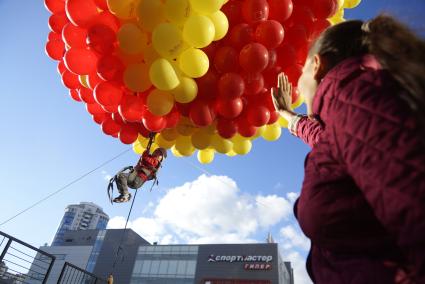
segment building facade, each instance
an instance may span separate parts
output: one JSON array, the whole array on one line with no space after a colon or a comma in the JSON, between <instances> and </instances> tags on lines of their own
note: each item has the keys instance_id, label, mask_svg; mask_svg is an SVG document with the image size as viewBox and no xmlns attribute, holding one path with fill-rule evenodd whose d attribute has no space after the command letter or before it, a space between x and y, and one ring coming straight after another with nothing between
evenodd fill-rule
<instances>
[{"instance_id":1,"label":"building facade","mask_svg":"<svg viewBox=\"0 0 425 284\"><path fill-rule=\"evenodd\" d=\"M107 224L109 220L109 216L103 212L102 208L93 203L87 202L81 202L80 204L74 205L70 205L66 207L65 212L58 229L52 242L52 246L59 246L63 244L65 240L64 237L65 232L71 230L85 230L94 229L101 230L106 229Z\"/></svg>"}]
</instances>

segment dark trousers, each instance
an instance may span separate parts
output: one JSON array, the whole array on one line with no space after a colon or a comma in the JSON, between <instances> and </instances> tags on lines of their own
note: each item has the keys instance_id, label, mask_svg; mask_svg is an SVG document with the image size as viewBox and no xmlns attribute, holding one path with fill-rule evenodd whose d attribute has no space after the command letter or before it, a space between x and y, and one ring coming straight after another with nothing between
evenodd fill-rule
<instances>
[{"instance_id":1,"label":"dark trousers","mask_svg":"<svg viewBox=\"0 0 425 284\"><path fill-rule=\"evenodd\" d=\"M126 173L122 172L117 175L116 183L118 190L121 195L125 195L128 194L128 187L129 187L133 189L137 189L141 187L144 183L145 181L137 175L137 172L133 170L132 172Z\"/></svg>"}]
</instances>

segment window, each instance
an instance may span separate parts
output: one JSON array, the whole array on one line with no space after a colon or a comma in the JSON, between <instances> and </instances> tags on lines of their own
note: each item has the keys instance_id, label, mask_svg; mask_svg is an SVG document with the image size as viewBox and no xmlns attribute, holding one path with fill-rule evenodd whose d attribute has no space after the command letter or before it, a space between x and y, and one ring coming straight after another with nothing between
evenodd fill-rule
<instances>
[{"instance_id":1,"label":"window","mask_svg":"<svg viewBox=\"0 0 425 284\"><path fill-rule=\"evenodd\" d=\"M160 261L158 260L153 260L151 264L150 273L151 274L156 274L158 273Z\"/></svg>"},{"instance_id":2,"label":"window","mask_svg":"<svg viewBox=\"0 0 425 284\"><path fill-rule=\"evenodd\" d=\"M196 261L187 261L186 274L189 275L195 275L196 267Z\"/></svg>"},{"instance_id":3,"label":"window","mask_svg":"<svg viewBox=\"0 0 425 284\"><path fill-rule=\"evenodd\" d=\"M151 261L143 261L142 269L141 273L144 274L149 274L151 263Z\"/></svg>"},{"instance_id":4,"label":"window","mask_svg":"<svg viewBox=\"0 0 425 284\"><path fill-rule=\"evenodd\" d=\"M186 271L186 261L178 261L178 265L177 272L178 275L184 275Z\"/></svg>"},{"instance_id":5,"label":"window","mask_svg":"<svg viewBox=\"0 0 425 284\"><path fill-rule=\"evenodd\" d=\"M177 273L177 267L178 261L174 260L170 260L169 262L168 269L168 274L169 274L173 275Z\"/></svg>"},{"instance_id":6,"label":"window","mask_svg":"<svg viewBox=\"0 0 425 284\"><path fill-rule=\"evenodd\" d=\"M167 272L169 261L165 260L161 260L160 263L158 274L167 274Z\"/></svg>"}]
</instances>

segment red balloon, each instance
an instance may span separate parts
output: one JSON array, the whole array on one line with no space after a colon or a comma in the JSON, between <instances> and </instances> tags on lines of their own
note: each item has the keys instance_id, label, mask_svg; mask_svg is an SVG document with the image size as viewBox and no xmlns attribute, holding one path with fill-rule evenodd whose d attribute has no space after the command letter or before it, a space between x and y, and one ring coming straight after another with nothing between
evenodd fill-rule
<instances>
[{"instance_id":1,"label":"red balloon","mask_svg":"<svg viewBox=\"0 0 425 284\"><path fill-rule=\"evenodd\" d=\"M77 48L70 48L65 54L64 58L64 62L67 68L74 73L80 75L86 75L91 73L96 70L97 58L96 54L94 52L87 49Z\"/></svg>"},{"instance_id":2,"label":"red balloon","mask_svg":"<svg viewBox=\"0 0 425 284\"><path fill-rule=\"evenodd\" d=\"M48 37L48 41L55 41L59 40L60 41L62 40L61 35L61 34L54 32L49 32Z\"/></svg>"},{"instance_id":3,"label":"red balloon","mask_svg":"<svg viewBox=\"0 0 425 284\"><path fill-rule=\"evenodd\" d=\"M107 0L94 0L98 8L102 9L103 10L108 10Z\"/></svg>"},{"instance_id":4,"label":"red balloon","mask_svg":"<svg viewBox=\"0 0 425 284\"><path fill-rule=\"evenodd\" d=\"M124 69L124 65L118 57L113 55L107 55L102 57L98 60L97 67L97 72L100 77L105 80L119 80L123 75Z\"/></svg>"},{"instance_id":5,"label":"red balloon","mask_svg":"<svg viewBox=\"0 0 425 284\"><path fill-rule=\"evenodd\" d=\"M257 127L260 127L268 123L268 122L270 118L270 112L268 108L264 106L260 105L249 104L247 107L246 112L247 119L249 123L250 124Z\"/></svg>"},{"instance_id":6,"label":"red balloon","mask_svg":"<svg viewBox=\"0 0 425 284\"><path fill-rule=\"evenodd\" d=\"M226 73L221 76L218 82L218 90L220 98L225 99L227 100L232 99L239 97L243 94L245 89L245 85L243 79L239 74L235 73Z\"/></svg>"},{"instance_id":7,"label":"red balloon","mask_svg":"<svg viewBox=\"0 0 425 284\"><path fill-rule=\"evenodd\" d=\"M100 105L95 102L94 103L88 104L86 104L86 108L89 113L93 115L104 114L105 112Z\"/></svg>"},{"instance_id":8,"label":"red balloon","mask_svg":"<svg viewBox=\"0 0 425 284\"><path fill-rule=\"evenodd\" d=\"M270 111L270 116L269 120L267 124L272 124L276 122L279 118L280 116L278 112L273 109L273 110Z\"/></svg>"},{"instance_id":9,"label":"red balloon","mask_svg":"<svg viewBox=\"0 0 425 284\"><path fill-rule=\"evenodd\" d=\"M66 87L70 89L76 89L80 87L81 87L78 76L71 72L67 70L66 70L61 74L62 82L64 85Z\"/></svg>"},{"instance_id":10,"label":"red balloon","mask_svg":"<svg viewBox=\"0 0 425 284\"><path fill-rule=\"evenodd\" d=\"M258 74L243 74L243 77L245 85L245 94L250 95L255 95L259 93L263 90L264 86L264 79L261 73L256 73Z\"/></svg>"},{"instance_id":11,"label":"red balloon","mask_svg":"<svg viewBox=\"0 0 425 284\"><path fill-rule=\"evenodd\" d=\"M320 34L330 26L330 22L326 19L318 19L315 23L314 29L312 34L310 38L310 41L314 42L320 35Z\"/></svg>"},{"instance_id":12,"label":"red balloon","mask_svg":"<svg viewBox=\"0 0 425 284\"><path fill-rule=\"evenodd\" d=\"M120 87L116 84L109 82L105 81L107 82L102 82L97 85L94 90L94 92L95 98L98 103L103 106L114 106L118 105L121 101L123 96L123 93Z\"/></svg>"},{"instance_id":13,"label":"red balloon","mask_svg":"<svg viewBox=\"0 0 425 284\"><path fill-rule=\"evenodd\" d=\"M140 122L145 113L145 106L142 99L135 95L131 95L125 94L122 99L118 109L121 116L125 121L132 122Z\"/></svg>"},{"instance_id":14,"label":"red balloon","mask_svg":"<svg viewBox=\"0 0 425 284\"><path fill-rule=\"evenodd\" d=\"M92 104L96 103L97 104L95 99L94 98L92 90L89 89L84 87L82 87L78 89L78 91L79 95L82 101L88 104Z\"/></svg>"},{"instance_id":15,"label":"red balloon","mask_svg":"<svg viewBox=\"0 0 425 284\"><path fill-rule=\"evenodd\" d=\"M134 124L133 124L130 123L122 125L122 126L119 133L119 138L122 143L127 144L131 144L137 140L138 136L138 129L136 125Z\"/></svg>"},{"instance_id":16,"label":"red balloon","mask_svg":"<svg viewBox=\"0 0 425 284\"><path fill-rule=\"evenodd\" d=\"M105 25L100 24L96 24L88 29L87 39L87 43L91 48L100 53L103 54L111 53L115 47L113 45L116 40L116 35L114 31L109 27Z\"/></svg>"},{"instance_id":17,"label":"red balloon","mask_svg":"<svg viewBox=\"0 0 425 284\"><path fill-rule=\"evenodd\" d=\"M325 19L333 16L338 10L338 1L336 0L316 0L312 2L312 9L315 16L320 19Z\"/></svg>"},{"instance_id":18,"label":"red balloon","mask_svg":"<svg viewBox=\"0 0 425 284\"><path fill-rule=\"evenodd\" d=\"M119 133L121 129L121 125L117 123L109 116L102 122L101 127L102 131L106 134L109 135L113 135Z\"/></svg>"},{"instance_id":19,"label":"red balloon","mask_svg":"<svg viewBox=\"0 0 425 284\"><path fill-rule=\"evenodd\" d=\"M278 74L282 72L284 70L279 66L277 65L273 67L264 71L263 73L264 83L265 88L277 87L277 80Z\"/></svg>"},{"instance_id":20,"label":"red balloon","mask_svg":"<svg viewBox=\"0 0 425 284\"><path fill-rule=\"evenodd\" d=\"M44 3L47 10L53 14L63 12L65 11L65 0L45 0Z\"/></svg>"},{"instance_id":21,"label":"red balloon","mask_svg":"<svg viewBox=\"0 0 425 284\"><path fill-rule=\"evenodd\" d=\"M244 117L242 117L238 120L237 124L238 128L238 132L241 136L246 137L251 137L255 135L258 128L250 124L249 123Z\"/></svg>"},{"instance_id":22,"label":"red balloon","mask_svg":"<svg viewBox=\"0 0 425 284\"><path fill-rule=\"evenodd\" d=\"M160 132L166 127L167 123L167 121L165 117L161 116L157 116L146 110L143 117L142 122L143 124L146 128L147 129L152 132Z\"/></svg>"},{"instance_id":23,"label":"red balloon","mask_svg":"<svg viewBox=\"0 0 425 284\"><path fill-rule=\"evenodd\" d=\"M70 97L74 100L78 102L81 102L81 99L77 90L75 89L70 89L69 92Z\"/></svg>"},{"instance_id":24,"label":"red balloon","mask_svg":"<svg viewBox=\"0 0 425 284\"><path fill-rule=\"evenodd\" d=\"M216 74L213 71L209 70L205 75L200 78L199 77L196 81L198 86L198 93L197 97L210 100L215 98L217 96L218 90L217 84L218 79ZM182 113L183 115L188 116L186 114Z\"/></svg>"},{"instance_id":25,"label":"red balloon","mask_svg":"<svg viewBox=\"0 0 425 284\"><path fill-rule=\"evenodd\" d=\"M141 134L143 137L148 138L150 133L152 133L147 129L146 129L144 125L141 123L136 123L139 134Z\"/></svg>"},{"instance_id":26,"label":"red balloon","mask_svg":"<svg viewBox=\"0 0 425 284\"><path fill-rule=\"evenodd\" d=\"M97 85L98 84L104 81L104 80L99 77L96 72L93 72L87 75L87 82L90 88L90 89L94 90L94 89Z\"/></svg>"},{"instance_id":27,"label":"red balloon","mask_svg":"<svg viewBox=\"0 0 425 284\"><path fill-rule=\"evenodd\" d=\"M189 117L193 123L197 126L202 127L206 126L211 125L215 118L215 114L214 111L209 105L207 101L199 100L195 100L197 101L192 102L189 114Z\"/></svg>"},{"instance_id":28,"label":"red balloon","mask_svg":"<svg viewBox=\"0 0 425 284\"><path fill-rule=\"evenodd\" d=\"M309 7L311 6L311 2L308 6L300 5L294 5L294 9L293 13L291 17L285 25L288 27L292 27L295 25L301 25L305 28L307 36L308 38L312 33L314 29L315 21L316 19L313 13Z\"/></svg>"},{"instance_id":29,"label":"red balloon","mask_svg":"<svg viewBox=\"0 0 425 284\"><path fill-rule=\"evenodd\" d=\"M176 101L175 105L177 109L180 113L182 115L187 117L189 116L190 108L190 103L177 103Z\"/></svg>"},{"instance_id":30,"label":"red balloon","mask_svg":"<svg viewBox=\"0 0 425 284\"><path fill-rule=\"evenodd\" d=\"M266 70L272 68L276 65L277 61L277 51L274 49L270 49L272 50L268 50L269 56L269 62L266 68Z\"/></svg>"},{"instance_id":31,"label":"red balloon","mask_svg":"<svg viewBox=\"0 0 425 284\"><path fill-rule=\"evenodd\" d=\"M269 19L270 19L276 20L282 23L288 19L291 15L293 11L293 4L292 0L268 0L270 12Z\"/></svg>"},{"instance_id":32,"label":"red balloon","mask_svg":"<svg viewBox=\"0 0 425 284\"><path fill-rule=\"evenodd\" d=\"M53 41L48 41L46 44L45 51L48 56L54 60L58 60L56 61L62 60L63 56L65 52L65 46L62 40L55 40Z\"/></svg>"},{"instance_id":33,"label":"red balloon","mask_svg":"<svg viewBox=\"0 0 425 284\"><path fill-rule=\"evenodd\" d=\"M238 71L239 64L238 63L238 52L233 48L229 46L224 46L220 48L219 48L216 53L214 59L214 66L219 73L236 72Z\"/></svg>"},{"instance_id":34,"label":"red balloon","mask_svg":"<svg viewBox=\"0 0 425 284\"><path fill-rule=\"evenodd\" d=\"M179 121L181 116L177 109L178 108L173 108L173 109L170 113L166 115L166 128L173 128L177 125Z\"/></svg>"},{"instance_id":35,"label":"red balloon","mask_svg":"<svg viewBox=\"0 0 425 284\"><path fill-rule=\"evenodd\" d=\"M61 74L65 71L67 70L64 64L63 60L59 61L59 62L57 66L57 71L60 75Z\"/></svg>"},{"instance_id":36,"label":"red balloon","mask_svg":"<svg viewBox=\"0 0 425 284\"><path fill-rule=\"evenodd\" d=\"M291 43L287 43L278 47L276 50L277 56L277 65L281 66L283 68L288 67L295 64L296 62L296 52L294 48L289 44Z\"/></svg>"},{"instance_id":37,"label":"red balloon","mask_svg":"<svg viewBox=\"0 0 425 284\"><path fill-rule=\"evenodd\" d=\"M233 137L237 132L237 124L233 121L235 120L230 120L223 118L219 118L217 121L217 125L216 127L219 135L224 138L227 139L229 139Z\"/></svg>"},{"instance_id":38,"label":"red balloon","mask_svg":"<svg viewBox=\"0 0 425 284\"><path fill-rule=\"evenodd\" d=\"M65 43L69 46L71 47L82 48L87 46L86 41L87 34L87 30L83 28L76 26L71 23L67 23L64 27L62 31L62 38Z\"/></svg>"},{"instance_id":39,"label":"red balloon","mask_svg":"<svg viewBox=\"0 0 425 284\"><path fill-rule=\"evenodd\" d=\"M118 112L112 114L112 119L117 123L120 125L123 125L125 123L120 113Z\"/></svg>"},{"instance_id":40,"label":"red balloon","mask_svg":"<svg viewBox=\"0 0 425 284\"><path fill-rule=\"evenodd\" d=\"M244 0L242 6L242 15L245 21L249 23L253 23L255 22L267 20L269 13L269 6L267 0Z\"/></svg>"},{"instance_id":41,"label":"red balloon","mask_svg":"<svg viewBox=\"0 0 425 284\"><path fill-rule=\"evenodd\" d=\"M296 86L298 82L298 80L302 73L303 66L298 64L295 64L284 70L285 74L288 76L288 80L292 83L293 86Z\"/></svg>"},{"instance_id":42,"label":"red balloon","mask_svg":"<svg viewBox=\"0 0 425 284\"><path fill-rule=\"evenodd\" d=\"M233 1L229 1L222 7L221 11L226 15L229 22L229 26L233 26L241 22L242 20L242 1L240 0L231 0Z\"/></svg>"},{"instance_id":43,"label":"red balloon","mask_svg":"<svg viewBox=\"0 0 425 284\"><path fill-rule=\"evenodd\" d=\"M213 61L219 45L218 44L217 42L213 42L204 48L202 48L202 51L204 51L208 57L211 63Z\"/></svg>"},{"instance_id":44,"label":"red balloon","mask_svg":"<svg viewBox=\"0 0 425 284\"><path fill-rule=\"evenodd\" d=\"M89 27L90 23L98 14L96 3L92 0L67 0L65 8L66 10L66 14L73 24L82 27Z\"/></svg>"},{"instance_id":45,"label":"red balloon","mask_svg":"<svg viewBox=\"0 0 425 284\"><path fill-rule=\"evenodd\" d=\"M112 29L115 33L117 32L120 26L120 23L118 19L112 14L107 10L105 10L99 14L92 20L91 24L100 24L105 25Z\"/></svg>"},{"instance_id":46,"label":"red balloon","mask_svg":"<svg viewBox=\"0 0 425 284\"><path fill-rule=\"evenodd\" d=\"M223 117L223 118L232 119L237 117L242 113L244 105L242 99L240 98L234 98L236 99L228 100L218 100L216 103L216 109L217 113Z\"/></svg>"},{"instance_id":47,"label":"red balloon","mask_svg":"<svg viewBox=\"0 0 425 284\"><path fill-rule=\"evenodd\" d=\"M235 26L231 29L229 33L228 40L229 44L238 49L240 49L247 44L251 43L253 40L254 36L254 32L253 28L249 25L245 23L242 23Z\"/></svg>"},{"instance_id":48,"label":"red balloon","mask_svg":"<svg viewBox=\"0 0 425 284\"><path fill-rule=\"evenodd\" d=\"M267 20L269 21L264 21L259 24L256 29L255 33L255 37L256 41L262 44L269 49L272 49L278 47L282 42L284 38L284 30L282 25L278 22L274 20Z\"/></svg>"},{"instance_id":49,"label":"red balloon","mask_svg":"<svg viewBox=\"0 0 425 284\"><path fill-rule=\"evenodd\" d=\"M239 62L241 66L246 72L251 73L259 73L263 71L267 66L269 61L269 57L268 52L265 46L261 44L257 43L251 43L244 46L240 53L239 58Z\"/></svg>"},{"instance_id":50,"label":"red balloon","mask_svg":"<svg viewBox=\"0 0 425 284\"><path fill-rule=\"evenodd\" d=\"M48 23L50 30L57 33L61 33L63 28L69 21L65 13L63 12L60 13L51 15L49 18Z\"/></svg>"},{"instance_id":51,"label":"red balloon","mask_svg":"<svg viewBox=\"0 0 425 284\"><path fill-rule=\"evenodd\" d=\"M300 24L297 24L292 27L288 29L286 29L286 33L285 38L283 42L285 44L291 45L292 47L296 49L302 46L307 46L308 42L308 37L306 27Z\"/></svg>"},{"instance_id":52,"label":"red balloon","mask_svg":"<svg viewBox=\"0 0 425 284\"><path fill-rule=\"evenodd\" d=\"M106 111L104 112L112 113L119 112L119 105L112 105L106 106L102 105L102 108Z\"/></svg>"},{"instance_id":53,"label":"red balloon","mask_svg":"<svg viewBox=\"0 0 425 284\"><path fill-rule=\"evenodd\" d=\"M104 113L100 114L92 115L92 117L95 123L100 124L102 124L105 119L107 118L108 114Z\"/></svg>"}]
</instances>

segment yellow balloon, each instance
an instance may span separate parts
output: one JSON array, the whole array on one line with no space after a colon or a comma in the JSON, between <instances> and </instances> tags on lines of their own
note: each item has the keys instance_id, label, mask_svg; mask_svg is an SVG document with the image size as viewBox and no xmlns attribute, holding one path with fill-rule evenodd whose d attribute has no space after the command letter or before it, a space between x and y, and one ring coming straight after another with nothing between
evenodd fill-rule
<instances>
[{"instance_id":1,"label":"yellow balloon","mask_svg":"<svg viewBox=\"0 0 425 284\"><path fill-rule=\"evenodd\" d=\"M161 56L157 53L152 44L150 44L144 49L143 53L144 55L143 59L145 63L149 66L157 59Z\"/></svg>"},{"instance_id":2,"label":"yellow balloon","mask_svg":"<svg viewBox=\"0 0 425 284\"><path fill-rule=\"evenodd\" d=\"M177 151L184 156L190 156L194 153L195 149L191 142L191 140L190 136L180 136L176 139L176 143L175 146Z\"/></svg>"},{"instance_id":3,"label":"yellow balloon","mask_svg":"<svg viewBox=\"0 0 425 284\"><path fill-rule=\"evenodd\" d=\"M224 2L223 0L190 0L190 2L192 6L195 11L201 14L210 14L220 10Z\"/></svg>"},{"instance_id":4,"label":"yellow balloon","mask_svg":"<svg viewBox=\"0 0 425 284\"><path fill-rule=\"evenodd\" d=\"M179 60L179 65L181 70L188 76L193 78L197 78L201 77L206 74L209 68L209 60L207 56L203 51L199 49L190 48L181 53Z\"/></svg>"},{"instance_id":5,"label":"yellow balloon","mask_svg":"<svg viewBox=\"0 0 425 284\"><path fill-rule=\"evenodd\" d=\"M183 157L183 155L176 149L175 145L173 146L172 146L171 150L172 154L176 157Z\"/></svg>"},{"instance_id":6,"label":"yellow balloon","mask_svg":"<svg viewBox=\"0 0 425 284\"><path fill-rule=\"evenodd\" d=\"M304 102L304 100L303 96L299 95L297 99L291 106L292 109L295 109L301 106Z\"/></svg>"},{"instance_id":7,"label":"yellow balloon","mask_svg":"<svg viewBox=\"0 0 425 284\"><path fill-rule=\"evenodd\" d=\"M207 150L202 150L198 151L197 155L198 161L202 164L207 164L211 163L214 159L214 151L210 149L205 149Z\"/></svg>"},{"instance_id":8,"label":"yellow balloon","mask_svg":"<svg viewBox=\"0 0 425 284\"><path fill-rule=\"evenodd\" d=\"M271 125L267 125L265 130L262 136L265 140L270 141L276 141L281 135L281 128L278 123L275 123Z\"/></svg>"},{"instance_id":9,"label":"yellow balloon","mask_svg":"<svg viewBox=\"0 0 425 284\"><path fill-rule=\"evenodd\" d=\"M285 128L289 127L288 126L288 122L285 118L281 117L279 117L278 121L277 121L280 127Z\"/></svg>"},{"instance_id":10,"label":"yellow balloon","mask_svg":"<svg viewBox=\"0 0 425 284\"><path fill-rule=\"evenodd\" d=\"M129 23L122 25L117 35L119 45L121 50L125 53L131 54L135 54L142 53L145 48L147 47L148 39L147 35L139 29L137 25L132 23Z\"/></svg>"},{"instance_id":11,"label":"yellow balloon","mask_svg":"<svg viewBox=\"0 0 425 284\"><path fill-rule=\"evenodd\" d=\"M153 62L151 66L150 65L149 76L150 80L155 87L161 90L168 91L173 89L177 87L180 83L178 78L170 62L164 58L160 58Z\"/></svg>"},{"instance_id":12,"label":"yellow balloon","mask_svg":"<svg viewBox=\"0 0 425 284\"><path fill-rule=\"evenodd\" d=\"M152 36L152 42L155 49L160 55L166 58L171 59L177 58L183 49L184 43L183 45L182 33L180 29L174 24L170 23L162 23L157 26L154 30Z\"/></svg>"},{"instance_id":13,"label":"yellow balloon","mask_svg":"<svg viewBox=\"0 0 425 284\"><path fill-rule=\"evenodd\" d=\"M165 3L165 15L167 19L171 22L181 25L182 24L189 18L192 13L192 9L189 0L166 0Z\"/></svg>"},{"instance_id":14,"label":"yellow balloon","mask_svg":"<svg viewBox=\"0 0 425 284\"><path fill-rule=\"evenodd\" d=\"M233 150L236 154L241 155L245 155L251 151L252 146L252 142L247 138L243 137L238 134L232 138L233 144Z\"/></svg>"},{"instance_id":15,"label":"yellow balloon","mask_svg":"<svg viewBox=\"0 0 425 284\"><path fill-rule=\"evenodd\" d=\"M163 91L156 89L151 92L150 93L147 98L147 106L150 112L155 115L159 116L163 116L169 113L172 109L174 105L174 100L173 95L168 92Z\"/></svg>"},{"instance_id":16,"label":"yellow balloon","mask_svg":"<svg viewBox=\"0 0 425 284\"><path fill-rule=\"evenodd\" d=\"M344 3L343 7L345 8L352 9L350 8L355 8L357 6L361 3L361 0L345 0Z\"/></svg>"},{"instance_id":17,"label":"yellow balloon","mask_svg":"<svg viewBox=\"0 0 425 284\"><path fill-rule=\"evenodd\" d=\"M140 155L144 154L143 153L146 149L140 142L136 140L133 144L133 150L136 154Z\"/></svg>"},{"instance_id":18,"label":"yellow balloon","mask_svg":"<svg viewBox=\"0 0 425 284\"><path fill-rule=\"evenodd\" d=\"M149 140L149 139L139 134L137 140L140 144L141 145L143 146L141 147L147 148L147 147Z\"/></svg>"},{"instance_id":19,"label":"yellow balloon","mask_svg":"<svg viewBox=\"0 0 425 284\"><path fill-rule=\"evenodd\" d=\"M190 46L198 48L202 48L208 46L214 39L215 33L215 29L214 24L211 19L206 16L202 15L193 15L185 22L183 30L183 38Z\"/></svg>"},{"instance_id":20,"label":"yellow balloon","mask_svg":"<svg viewBox=\"0 0 425 284\"><path fill-rule=\"evenodd\" d=\"M164 5L163 5L161 0L141 0L139 5L137 7L137 19L140 26L145 30L150 32L154 30L156 26L165 21Z\"/></svg>"},{"instance_id":21,"label":"yellow balloon","mask_svg":"<svg viewBox=\"0 0 425 284\"><path fill-rule=\"evenodd\" d=\"M164 129L161 133L161 137L168 141L172 141L176 140L179 135L176 128L170 128L168 129Z\"/></svg>"},{"instance_id":22,"label":"yellow balloon","mask_svg":"<svg viewBox=\"0 0 425 284\"><path fill-rule=\"evenodd\" d=\"M89 88L90 90L90 87L88 83L88 75L79 75L78 77L79 81L81 84L82 85L86 88Z\"/></svg>"},{"instance_id":23,"label":"yellow balloon","mask_svg":"<svg viewBox=\"0 0 425 284\"><path fill-rule=\"evenodd\" d=\"M345 0L338 0L338 9L342 9L344 6L344 4Z\"/></svg>"},{"instance_id":24,"label":"yellow balloon","mask_svg":"<svg viewBox=\"0 0 425 284\"><path fill-rule=\"evenodd\" d=\"M248 139L252 140L257 139L259 137L264 133L266 126L267 125L263 125L263 126L257 128L256 133L256 134Z\"/></svg>"},{"instance_id":25,"label":"yellow balloon","mask_svg":"<svg viewBox=\"0 0 425 284\"><path fill-rule=\"evenodd\" d=\"M233 146L233 142L231 140L222 138L218 135L214 135L212 141L212 145L215 150L220 153L225 154L232 150Z\"/></svg>"},{"instance_id":26,"label":"yellow balloon","mask_svg":"<svg viewBox=\"0 0 425 284\"><path fill-rule=\"evenodd\" d=\"M125 66L130 64L143 62L144 58L144 57L143 53L132 54L126 53L122 50L120 49L121 48L117 49L117 55Z\"/></svg>"},{"instance_id":27,"label":"yellow balloon","mask_svg":"<svg viewBox=\"0 0 425 284\"><path fill-rule=\"evenodd\" d=\"M237 154L233 149L227 153L226 154L227 156L232 157L236 156Z\"/></svg>"},{"instance_id":28,"label":"yellow balloon","mask_svg":"<svg viewBox=\"0 0 425 284\"><path fill-rule=\"evenodd\" d=\"M197 129L188 117L182 116L179 121L176 127L177 131L180 135L187 136L189 136L193 134L196 130Z\"/></svg>"},{"instance_id":29,"label":"yellow balloon","mask_svg":"<svg viewBox=\"0 0 425 284\"><path fill-rule=\"evenodd\" d=\"M107 4L110 11L110 12L116 16L121 19L127 19L134 18L137 5L139 4L139 0L107 0Z\"/></svg>"},{"instance_id":30,"label":"yellow balloon","mask_svg":"<svg viewBox=\"0 0 425 284\"><path fill-rule=\"evenodd\" d=\"M214 41L216 41L222 39L227 34L229 26L229 23L227 18L225 14L221 11L218 11L208 16L210 18L214 25L215 29Z\"/></svg>"},{"instance_id":31,"label":"yellow balloon","mask_svg":"<svg viewBox=\"0 0 425 284\"><path fill-rule=\"evenodd\" d=\"M174 89L170 92L174 95L175 100L180 103L188 103L192 101L196 98L198 91L198 87L196 81L191 78L184 76L180 78L180 84Z\"/></svg>"},{"instance_id":32,"label":"yellow balloon","mask_svg":"<svg viewBox=\"0 0 425 284\"><path fill-rule=\"evenodd\" d=\"M132 64L128 65L124 73L123 77L125 85L131 90L135 92L142 92L148 90L152 85L149 76L149 70L147 65L143 63L139 63L137 64Z\"/></svg>"},{"instance_id":33,"label":"yellow balloon","mask_svg":"<svg viewBox=\"0 0 425 284\"><path fill-rule=\"evenodd\" d=\"M196 132L191 136L192 145L196 148L200 150L202 150L206 149L211 146L213 138L213 136L212 136L204 130L200 130Z\"/></svg>"},{"instance_id":34,"label":"yellow balloon","mask_svg":"<svg viewBox=\"0 0 425 284\"><path fill-rule=\"evenodd\" d=\"M337 24L345 21L344 16L344 9L341 9L337 11L337 13L327 20L331 23L331 25L335 25Z\"/></svg>"},{"instance_id":35,"label":"yellow balloon","mask_svg":"<svg viewBox=\"0 0 425 284\"><path fill-rule=\"evenodd\" d=\"M155 142L161 147L166 149L170 149L171 147L175 145L175 141L174 140L170 141L165 139L161 132L161 134L156 137Z\"/></svg>"}]
</instances>

